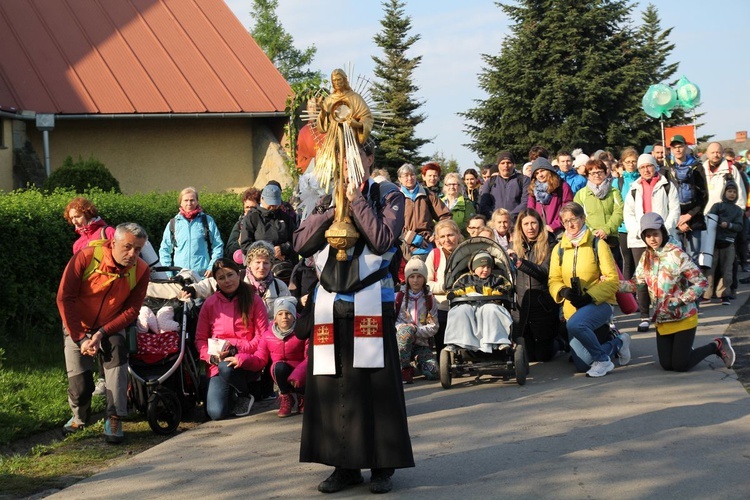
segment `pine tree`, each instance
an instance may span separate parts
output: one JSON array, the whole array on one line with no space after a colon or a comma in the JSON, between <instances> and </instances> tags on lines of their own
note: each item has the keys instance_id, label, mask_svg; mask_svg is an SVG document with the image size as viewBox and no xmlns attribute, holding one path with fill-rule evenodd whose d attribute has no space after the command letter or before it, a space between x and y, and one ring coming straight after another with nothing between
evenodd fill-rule
<instances>
[{"instance_id":1,"label":"pine tree","mask_svg":"<svg viewBox=\"0 0 750 500\"><path fill-rule=\"evenodd\" d=\"M303 50L295 48L293 37L285 31L276 14L276 10L278 6L278 0L253 0L252 14L256 24L249 30L255 40L279 71L290 84L303 83L307 81L320 80L321 76L319 71L313 71L309 67L313 60L317 51L314 45L310 46Z\"/></svg>"},{"instance_id":2,"label":"pine tree","mask_svg":"<svg viewBox=\"0 0 750 500\"><path fill-rule=\"evenodd\" d=\"M378 80L373 83L371 92L374 99L394 115L384 129L374 131L373 136L377 144L375 164L380 168L387 168L394 180L396 171L403 163L408 162L418 166L427 160L418 153L419 148L432 141L416 137L414 128L425 120L425 115L416 112L424 103L412 97L419 89L413 82L413 73L421 61L421 56L410 58L405 53L422 37L408 34L411 29L411 17L404 15L404 3L398 0L387 0L382 3L386 14L381 21L383 30L374 36L374 41L384 52L384 58L373 56L375 65L374 73Z\"/></svg>"},{"instance_id":3,"label":"pine tree","mask_svg":"<svg viewBox=\"0 0 750 500\"><path fill-rule=\"evenodd\" d=\"M672 48L663 44L670 33L658 31L658 16L654 41L660 44L662 58L654 57L649 61L644 60L642 47L646 40L633 28L630 16L633 6L624 0L521 0L515 5L498 4L513 22L510 36L503 42L500 55L483 55L485 66L479 76L480 87L488 93L487 99L478 101L477 106L462 115L468 119L467 130L474 141L468 146L486 160L492 160L499 150L508 149L522 159L533 144L541 144L552 150L581 147L588 153L608 146L618 148L645 139L641 132L651 126L640 106L640 101L648 86L670 71L664 62Z\"/></svg>"}]
</instances>

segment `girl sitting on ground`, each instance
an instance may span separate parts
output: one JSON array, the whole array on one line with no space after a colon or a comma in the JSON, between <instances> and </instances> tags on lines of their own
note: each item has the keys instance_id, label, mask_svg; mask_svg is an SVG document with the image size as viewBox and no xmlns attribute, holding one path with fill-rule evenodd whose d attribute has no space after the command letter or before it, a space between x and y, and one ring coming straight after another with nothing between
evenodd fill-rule
<instances>
[{"instance_id":1,"label":"girl sitting on ground","mask_svg":"<svg viewBox=\"0 0 750 500\"><path fill-rule=\"evenodd\" d=\"M439 376L439 372L436 357L429 344L430 339L434 336L438 329L437 303L429 288L426 284L428 274L426 265L420 258L411 258L405 267L405 274L406 284L403 290L396 295L396 308L397 312L396 325L397 341L401 363L402 381L407 384L413 383L414 369L411 359L414 359L417 367L428 380L436 380Z\"/></svg>"},{"instance_id":2,"label":"girl sitting on ground","mask_svg":"<svg viewBox=\"0 0 750 500\"><path fill-rule=\"evenodd\" d=\"M727 368L731 368L735 360L735 354L728 337L717 338L697 349L693 349L698 321L698 311L696 302L707 287L707 281L689 255L669 240L669 234L662 217L653 211L643 215L640 222L641 238L647 246L631 280L620 282L620 292L635 292L637 285L646 285L655 312L653 318L657 332L656 339L659 362L664 370L683 372L689 370L711 354L721 358Z\"/></svg>"}]
</instances>

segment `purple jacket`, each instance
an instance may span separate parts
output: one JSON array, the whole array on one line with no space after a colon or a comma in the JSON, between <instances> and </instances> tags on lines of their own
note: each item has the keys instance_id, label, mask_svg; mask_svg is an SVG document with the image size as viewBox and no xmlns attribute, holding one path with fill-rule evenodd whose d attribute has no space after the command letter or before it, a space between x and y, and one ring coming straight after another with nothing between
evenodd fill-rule
<instances>
[{"instance_id":1,"label":"purple jacket","mask_svg":"<svg viewBox=\"0 0 750 500\"><path fill-rule=\"evenodd\" d=\"M573 193L569 186L566 182L561 182L561 186L552 193L550 202L546 205L539 203L532 194L528 198L528 208L532 208L541 214L543 219L553 230L556 234L564 229L558 213L564 204L573 201Z\"/></svg>"}]
</instances>

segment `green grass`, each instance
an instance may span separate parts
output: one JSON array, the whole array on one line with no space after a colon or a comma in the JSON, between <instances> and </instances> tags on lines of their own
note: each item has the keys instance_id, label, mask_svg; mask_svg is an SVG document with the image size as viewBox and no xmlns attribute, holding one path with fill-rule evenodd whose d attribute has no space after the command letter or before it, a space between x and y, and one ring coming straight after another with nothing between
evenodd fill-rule
<instances>
[{"instance_id":1,"label":"green grass","mask_svg":"<svg viewBox=\"0 0 750 500\"><path fill-rule=\"evenodd\" d=\"M0 445L5 445L22 438L50 429L62 426L71 416L67 401L67 379L65 371L62 338L61 333L58 337L59 342L50 341L51 335L39 335L39 340L33 347L11 344L5 346L5 358L0 369ZM102 398L94 398L93 412L104 410L104 402Z\"/></svg>"}]
</instances>

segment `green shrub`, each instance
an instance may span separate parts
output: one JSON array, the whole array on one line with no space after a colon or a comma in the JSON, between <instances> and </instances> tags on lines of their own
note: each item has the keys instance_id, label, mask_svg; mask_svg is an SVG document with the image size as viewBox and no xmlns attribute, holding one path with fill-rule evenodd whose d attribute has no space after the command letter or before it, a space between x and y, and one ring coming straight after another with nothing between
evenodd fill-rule
<instances>
[{"instance_id":1,"label":"green shrub","mask_svg":"<svg viewBox=\"0 0 750 500\"><path fill-rule=\"evenodd\" d=\"M67 156L63 162L62 166L53 172L46 181L44 186L46 191L52 191L57 188L66 189L74 189L76 193L83 193L87 190L98 188L106 192L114 191L116 193L121 193L119 182L103 164L92 156L85 160L80 156L77 162L73 162L72 156Z\"/></svg>"},{"instance_id":2,"label":"green shrub","mask_svg":"<svg viewBox=\"0 0 750 500\"><path fill-rule=\"evenodd\" d=\"M72 244L78 236L62 217L65 206L76 194L73 190L57 190L45 194L37 190L17 191L0 195L0 256L0 275L4 278L3 299L0 303L0 345L10 342L32 343L37 335L60 335L60 322L55 299L62 273L72 253ZM85 194L97 207L101 216L112 226L125 222L137 222L145 228L157 253L167 222L178 213L177 192L125 195L95 190ZM207 213L213 216L225 242L242 209L239 196L233 193L205 193L200 195L200 204Z\"/></svg>"}]
</instances>

